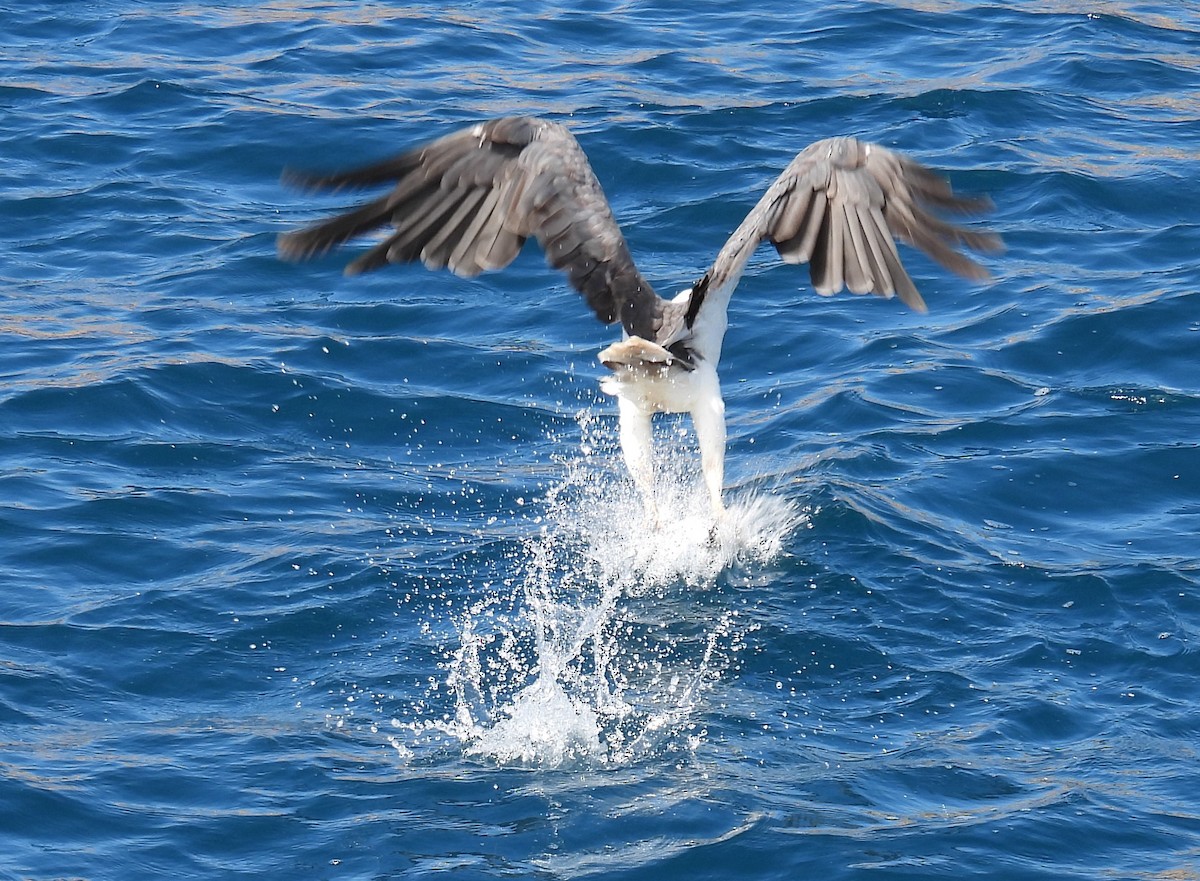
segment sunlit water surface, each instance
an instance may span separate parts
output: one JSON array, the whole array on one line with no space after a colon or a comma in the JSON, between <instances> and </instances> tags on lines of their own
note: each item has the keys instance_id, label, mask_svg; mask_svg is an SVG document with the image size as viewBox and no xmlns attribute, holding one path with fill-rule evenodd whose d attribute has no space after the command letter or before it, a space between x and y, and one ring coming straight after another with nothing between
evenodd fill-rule
<instances>
[{"instance_id":1,"label":"sunlit water surface","mask_svg":"<svg viewBox=\"0 0 1200 881\"><path fill-rule=\"evenodd\" d=\"M7 247L0 292L0 877L28 879L504 877L567 878L1200 878L1199 661L1200 405L1197 302L1200 9L1195 4L847 3L702 7L665 2L544 9L521 3L398 8L384 4L19 4L4 13L0 182ZM520 111L569 123L588 152L643 271L664 294L691 284L772 177L815 138L850 133L907 151L997 204L987 222L1008 241L988 284L965 283L908 254L930 314L848 295L822 300L764 247L734 300L722 368L730 426L727 520L710 521L687 422L660 424L662 522L648 524L615 450L615 408L597 389L596 352L613 339L531 246L508 271L468 281L409 267L344 279L344 253L298 267L275 260L274 236L348 203L281 187L284 166L324 169L373 160L484 117Z\"/></svg>"}]
</instances>

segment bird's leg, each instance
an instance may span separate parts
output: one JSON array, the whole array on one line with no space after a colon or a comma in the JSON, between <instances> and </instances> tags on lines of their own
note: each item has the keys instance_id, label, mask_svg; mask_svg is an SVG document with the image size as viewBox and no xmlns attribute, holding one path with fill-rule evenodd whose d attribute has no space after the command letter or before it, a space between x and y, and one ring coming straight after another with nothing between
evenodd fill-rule
<instances>
[{"instance_id":1,"label":"bird's leg","mask_svg":"<svg viewBox=\"0 0 1200 881\"><path fill-rule=\"evenodd\" d=\"M657 526L658 514L654 496L654 480L652 442L652 413L644 411L631 401L618 396L620 430L619 434L622 453L634 483L642 495L647 514L652 522Z\"/></svg>"},{"instance_id":2,"label":"bird's leg","mask_svg":"<svg viewBox=\"0 0 1200 881\"><path fill-rule=\"evenodd\" d=\"M702 469L709 494L712 513L715 519L719 519L724 512L722 496L726 437L725 412L724 402L718 394L697 406L691 413L700 449Z\"/></svg>"}]
</instances>

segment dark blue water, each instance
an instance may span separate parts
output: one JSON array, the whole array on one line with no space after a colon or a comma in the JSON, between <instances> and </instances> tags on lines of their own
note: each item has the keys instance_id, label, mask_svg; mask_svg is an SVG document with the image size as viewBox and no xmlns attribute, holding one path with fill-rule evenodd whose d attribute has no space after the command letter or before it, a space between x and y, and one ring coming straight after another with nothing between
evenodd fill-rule
<instances>
[{"instance_id":1,"label":"dark blue water","mask_svg":"<svg viewBox=\"0 0 1200 881\"><path fill-rule=\"evenodd\" d=\"M457 878L1200 879L1200 490L1197 259L1200 249L1200 7L1193 3L768 3L594 3L542 11L534 4L10 4L0 36L0 209L5 247L0 286L0 878L409 878L449 869ZM850 133L908 152L997 203L989 222L1009 243L986 285L961 281L908 253L928 316L871 298L813 296L804 272L758 255L733 302L722 370L729 411L732 533L709 545L690 431L668 420L660 430L676 464L661 477L673 514L658 534L646 534L614 448L615 407L597 391L595 353L613 339L531 246L508 271L470 282L407 267L347 280L340 255L296 267L275 260L274 236L346 203L281 187L285 165L325 169L373 160L484 117L531 112L570 124L588 152L645 274L665 293L690 284L775 174L812 139Z\"/></svg>"}]
</instances>

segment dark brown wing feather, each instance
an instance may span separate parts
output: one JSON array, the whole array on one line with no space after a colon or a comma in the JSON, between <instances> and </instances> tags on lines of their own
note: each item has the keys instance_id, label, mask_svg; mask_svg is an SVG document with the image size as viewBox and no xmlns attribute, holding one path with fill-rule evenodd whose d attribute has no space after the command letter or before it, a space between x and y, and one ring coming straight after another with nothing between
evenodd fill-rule
<instances>
[{"instance_id":1,"label":"dark brown wing feather","mask_svg":"<svg viewBox=\"0 0 1200 881\"><path fill-rule=\"evenodd\" d=\"M459 131L394 158L364 168L326 175L285 174L285 180L312 188L333 190L395 182L392 192L322 223L278 237L279 255L292 260L308 259L359 235L390 224L392 233L347 265L348 274L372 270L389 263L421 261L431 269L446 268L465 278L509 265L529 237L536 237L551 265L564 271L603 323L621 320L628 333L653 340L661 323L662 301L639 273L600 186L575 138L562 126L535 118L507 117Z\"/></svg>"}]
</instances>

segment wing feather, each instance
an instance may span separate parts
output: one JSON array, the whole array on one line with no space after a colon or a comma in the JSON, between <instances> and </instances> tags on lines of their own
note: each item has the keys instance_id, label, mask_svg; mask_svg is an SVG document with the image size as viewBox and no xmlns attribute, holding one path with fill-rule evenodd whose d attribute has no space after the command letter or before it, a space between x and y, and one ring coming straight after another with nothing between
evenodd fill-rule
<instances>
[{"instance_id":1,"label":"wing feather","mask_svg":"<svg viewBox=\"0 0 1200 881\"><path fill-rule=\"evenodd\" d=\"M363 168L321 176L286 173L284 179L313 188L336 189L394 183L390 194L307 228L279 236L279 255L296 261L313 257L364 233L391 225L390 236L348 264L347 272L367 271L391 263L421 261L430 269L444 268L466 278L485 270L501 269L513 261L528 238L536 237L551 265L562 270L603 322L621 320L628 333L653 340L661 324L663 302L638 271L601 188L579 144L564 127L548 121L524 117L504 117L463 129L396 157Z\"/></svg>"},{"instance_id":2,"label":"wing feather","mask_svg":"<svg viewBox=\"0 0 1200 881\"><path fill-rule=\"evenodd\" d=\"M720 290L728 298L752 253L762 241L770 241L787 264L808 262L814 290L828 296L848 287L852 292L899 298L912 308L923 312L926 306L900 259L896 238L913 245L953 272L975 280L989 277L986 269L962 251L966 249L983 252L998 252L1004 247L998 236L952 224L931 211L961 215L990 209L990 200L956 196L946 180L913 160L877 145L845 137L820 140L799 153L774 183L726 243L705 276L707 291Z\"/></svg>"},{"instance_id":3,"label":"wing feather","mask_svg":"<svg viewBox=\"0 0 1200 881\"><path fill-rule=\"evenodd\" d=\"M781 242L788 242L795 238L802 227L807 217L809 209L815 194L813 187L797 185L790 189L788 193L781 203L775 218L771 223L777 238Z\"/></svg>"},{"instance_id":4,"label":"wing feather","mask_svg":"<svg viewBox=\"0 0 1200 881\"><path fill-rule=\"evenodd\" d=\"M484 270L477 256L477 244L481 231L493 221L501 193L496 187L486 191L482 201L472 215L466 228L459 234L450 234L447 238L447 243L451 248L446 260L446 266L455 274L461 277L470 278L478 275Z\"/></svg>"},{"instance_id":5,"label":"wing feather","mask_svg":"<svg viewBox=\"0 0 1200 881\"><path fill-rule=\"evenodd\" d=\"M473 220L478 214L481 205L487 197L489 191L479 188L472 188L456 193L457 205L452 213L428 241L424 245L420 253L420 257L427 268L438 269L449 265L454 246L463 236Z\"/></svg>"}]
</instances>

